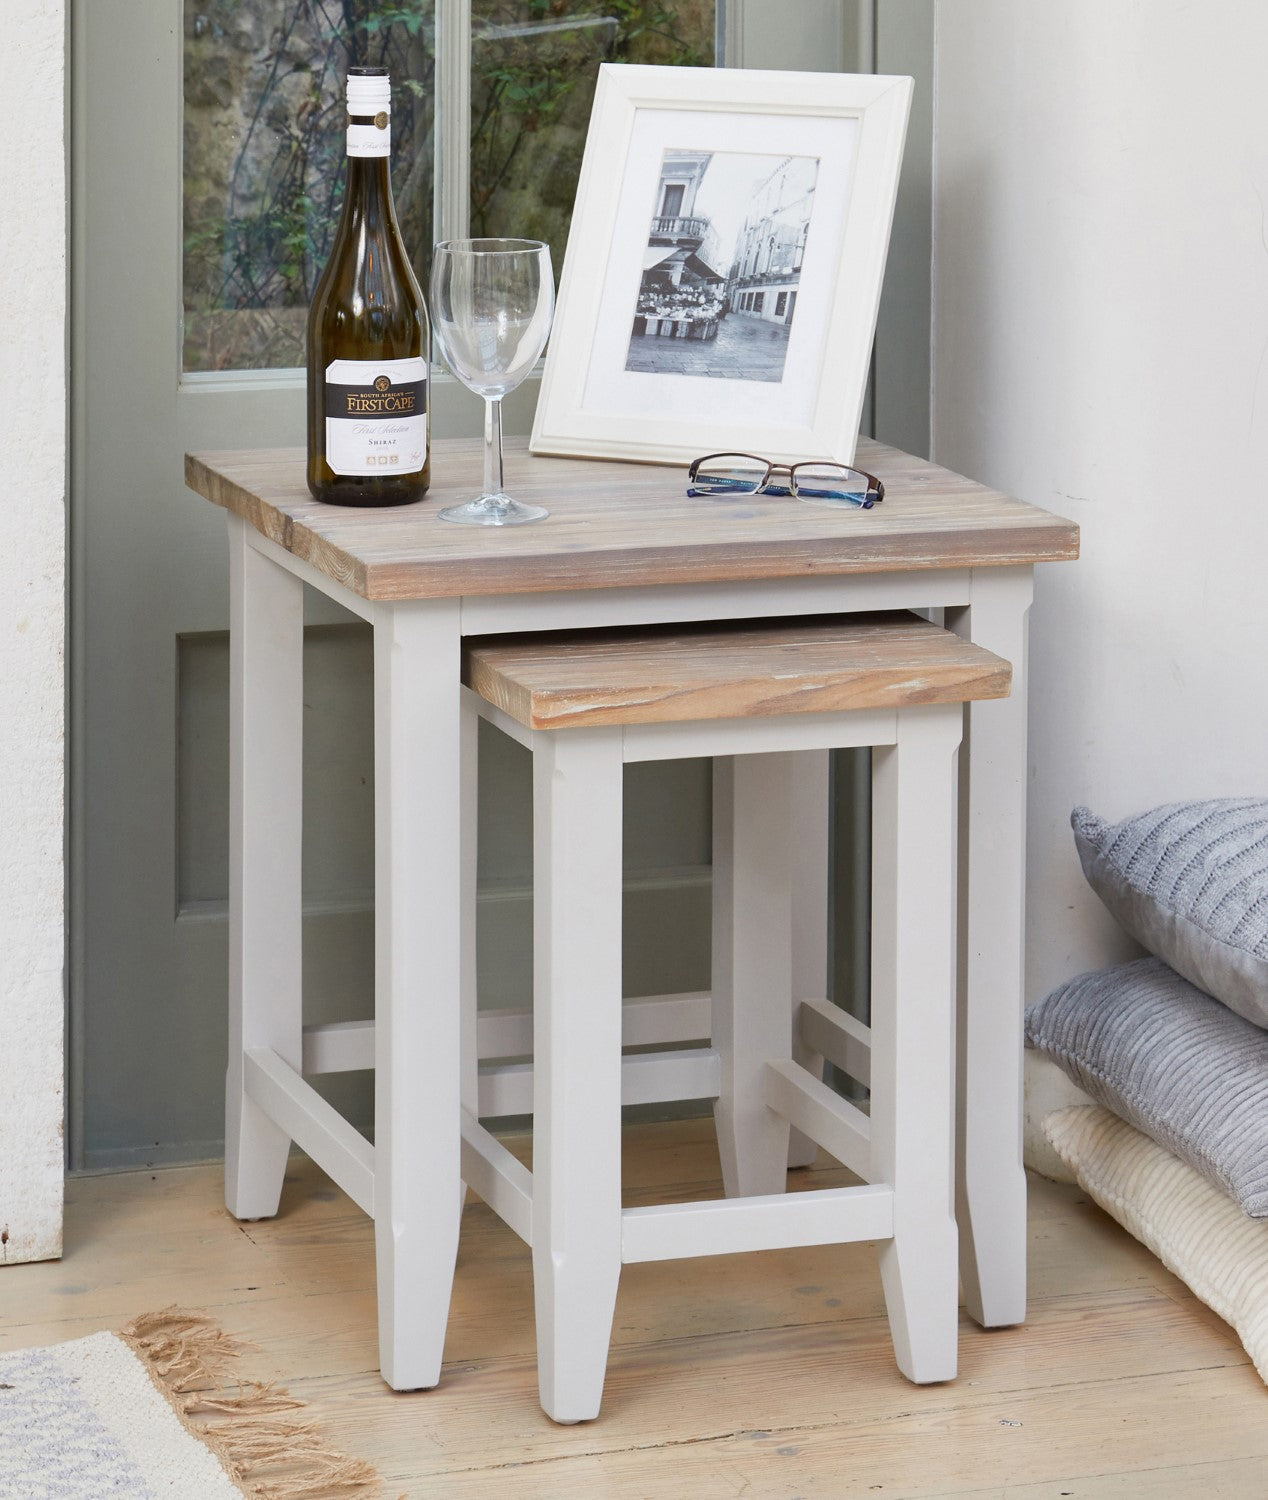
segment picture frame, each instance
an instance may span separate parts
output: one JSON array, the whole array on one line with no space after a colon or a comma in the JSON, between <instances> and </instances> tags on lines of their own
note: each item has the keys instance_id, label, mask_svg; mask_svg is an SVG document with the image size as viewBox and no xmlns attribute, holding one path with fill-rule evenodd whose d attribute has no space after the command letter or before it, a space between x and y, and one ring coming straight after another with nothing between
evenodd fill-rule
<instances>
[{"instance_id":1,"label":"picture frame","mask_svg":"<svg viewBox=\"0 0 1268 1500\"><path fill-rule=\"evenodd\" d=\"M852 463L861 417L913 84L907 77L603 64L599 76L530 445L535 454L683 463L709 452L746 452L783 464L814 458Z\"/></svg>"}]
</instances>

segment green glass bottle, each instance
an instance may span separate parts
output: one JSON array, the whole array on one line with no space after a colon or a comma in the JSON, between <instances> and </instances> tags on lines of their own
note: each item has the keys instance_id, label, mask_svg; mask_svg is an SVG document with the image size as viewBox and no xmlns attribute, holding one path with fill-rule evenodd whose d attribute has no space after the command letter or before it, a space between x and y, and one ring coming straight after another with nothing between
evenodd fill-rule
<instances>
[{"instance_id":1,"label":"green glass bottle","mask_svg":"<svg viewBox=\"0 0 1268 1500\"><path fill-rule=\"evenodd\" d=\"M405 250L395 214L390 181L390 77L384 68L351 68L348 77L347 181L342 213L329 259L314 294L308 321L308 486L315 498L328 504L387 507L422 500L430 481L428 361L431 331L425 303Z\"/></svg>"}]
</instances>

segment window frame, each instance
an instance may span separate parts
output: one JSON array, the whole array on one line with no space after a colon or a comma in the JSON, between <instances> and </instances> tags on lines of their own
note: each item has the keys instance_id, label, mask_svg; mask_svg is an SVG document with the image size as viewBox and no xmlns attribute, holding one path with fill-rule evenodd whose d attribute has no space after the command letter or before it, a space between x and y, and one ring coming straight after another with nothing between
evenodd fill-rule
<instances>
[{"instance_id":1,"label":"window frame","mask_svg":"<svg viewBox=\"0 0 1268 1500\"><path fill-rule=\"evenodd\" d=\"M472 0L434 0L435 34L433 153L433 242L467 237L470 230L470 131L472 88ZM715 66L743 68L751 55L755 66L768 66L773 36L786 33L766 0L715 0ZM862 34L874 0L839 0L802 0L800 44L820 59L836 54L838 63L844 66L847 51L865 53ZM300 391L306 386L304 367L187 371L179 360L178 388L191 392L223 390ZM463 388L439 361L433 360L433 435L476 435L477 425L466 413ZM506 404L504 418L507 432L528 431L542 371L541 360ZM183 327L183 306L177 306L178 328Z\"/></svg>"}]
</instances>

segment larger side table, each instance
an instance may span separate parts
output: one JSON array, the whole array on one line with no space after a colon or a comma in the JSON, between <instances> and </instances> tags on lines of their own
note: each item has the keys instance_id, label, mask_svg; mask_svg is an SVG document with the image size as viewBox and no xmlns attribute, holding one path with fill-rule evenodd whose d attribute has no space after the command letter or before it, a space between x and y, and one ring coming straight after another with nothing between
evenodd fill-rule
<instances>
[{"instance_id":1,"label":"larger side table","mask_svg":"<svg viewBox=\"0 0 1268 1500\"><path fill-rule=\"evenodd\" d=\"M477 487L481 447L467 440L435 443L432 468L440 478L426 503L379 512L322 506L308 496L299 450L188 455L185 474L192 489L229 512L231 588L230 1066L228 1080L227 1203L238 1218L276 1214L290 1142L306 1150L375 1221L382 1375L397 1390L438 1382L460 1218L464 1116L460 1099L459 983L474 946L473 924L460 909L460 639L465 635L679 621L811 615L902 608L943 608L948 626L1013 663L1013 695L970 707L962 763L957 1189L963 1283L969 1312L987 1327L1025 1319L1025 1183L1021 1160L1022 968L1026 738L1025 639L1034 564L1077 557L1075 524L866 439L856 461L885 481L885 503L865 513L764 496L722 501L687 500L683 469L536 458L507 445L516 494L550 507L549 521L504 531L446 525L436 512ZM303 583L307 582L369 622L375 638L375 1021L306 1031L302 1027L300 854ZM795 958L798 999L826 993L826 756L809 751L796 816L808 831L798 897L806 923ZM376 1069L374 1146L320 1098L302 1075L368 1065Z\"/></svg>"}]
</instances>

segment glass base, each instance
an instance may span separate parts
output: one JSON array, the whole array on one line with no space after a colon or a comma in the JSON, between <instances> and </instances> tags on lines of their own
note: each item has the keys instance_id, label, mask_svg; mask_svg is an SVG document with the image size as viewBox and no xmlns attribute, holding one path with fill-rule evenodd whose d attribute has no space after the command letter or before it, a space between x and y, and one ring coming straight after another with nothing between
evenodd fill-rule
<instances>
[{"instance_id":1,"label":"glass base","mask_svg":"<svg viewBox=\"0 0 1268 1500\"><path fill-rule=\"evenodd\" d=\"M461 524L488 526L501 526L523 524L546 518L549 514L546 508L517 501L504 494L484 494L464 504L445 508L438 513L441 519Z\"/></svg>"}]
</instances>

